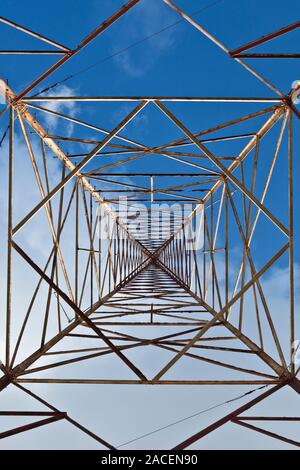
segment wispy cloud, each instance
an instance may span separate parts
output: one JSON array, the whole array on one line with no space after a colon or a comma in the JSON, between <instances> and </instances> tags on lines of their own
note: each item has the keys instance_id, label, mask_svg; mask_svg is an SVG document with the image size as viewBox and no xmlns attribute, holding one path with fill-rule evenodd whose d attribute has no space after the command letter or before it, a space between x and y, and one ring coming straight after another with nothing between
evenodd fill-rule
<instances>
[{"instance_id":1,"label":"wispy cloud","mask_svg":"<svg viewBox=\"0 0 300 470\"><path fill-rule=\"evenodd\" d=\"M119 43L114 47L112 52L116 53L121 50L121 53L115 55L114 60L121 70L131 77L140 77L147 73L155 64L158 59L174 44L175 36L175 32L173 28L167 29L158 35L153 35L158 31L167 27L170 23L170 17L162 2L155 0L143 0L128 16L126 21L122 23L119 37L123 40L126 36L126 42ZM142 46L131 48L126 50L127 45L129 46L142 40L149 36L153 36L142 43Z\"/></svg>"},{"instance_id":2,"label":"wispy cloud","mask_svg":"<svg viewBox=\"0 0 300 470\"><path fill-rule=\"evenodd\" d=\"M75 102L64 102L54 101L45 103L44 107L50 110L64 114L64 113L74 118L77 114L77 107ZM44 118L45 125L48 127L50 132L53 133L60 126L62 121L61 118L55 116L50 114L45 113ZM59 85L51 94L51 96L64 96L69 97L75 95L75 90L67 85ZM73 123L64 120L64 125L63 127L65 136L70 136L72 133L74 127Z\"/></svg>"}]
</instances>

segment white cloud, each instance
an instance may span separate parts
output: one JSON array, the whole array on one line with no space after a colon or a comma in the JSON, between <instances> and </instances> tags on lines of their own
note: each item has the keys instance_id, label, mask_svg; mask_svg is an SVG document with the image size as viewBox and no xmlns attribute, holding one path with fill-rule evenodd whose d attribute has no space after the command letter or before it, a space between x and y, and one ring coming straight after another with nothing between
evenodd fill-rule
<instances>
[{"instance_id":1,"label":"white cloud","mask_svg":"<svg viewBox=\"0 0 300 470\"><path fill-rule=\"evenodd\" d=\"M120 48L120 43L113 48L113 53L116 53L124 47L129 46L144 39L146 37L154 35L142 43L142 45L124 51L114 57L115 62L123 72L132 77L140 77L147 73L154 65L157 60L174 44L175 34L174 28L169 28L158 35L154 34L158 31L165 28L171 23L169 15L162 2L155 0L143 0L130 14L127 21L120 26L120 36L122 46ZM126 43L124 43L124 35L126 38Z\"/></svg>"},{"instance_id":2,"label":"white cloud","mask_svg":"<svg viewBox=\"0 0 300 470\"><path fill-rule=\"evenodd\" d=\"M75 117L77 113L76 105L75 102L63 102L46 102L43 107L58 113L66 114L71 117ZM62 119L53 115L46 113L43 114L45 124L49 129L49 133L53 133L57 130L58 126L61 126ZM69 97L75 95L75 89L72 88L66 85L60 85L54 90L56 91L51 92L51 96L64 96ZM64 126L63 124L64 134L62 135L69 137L72 133L75 124L64 120Z\"/></svg>"}]
</instances>

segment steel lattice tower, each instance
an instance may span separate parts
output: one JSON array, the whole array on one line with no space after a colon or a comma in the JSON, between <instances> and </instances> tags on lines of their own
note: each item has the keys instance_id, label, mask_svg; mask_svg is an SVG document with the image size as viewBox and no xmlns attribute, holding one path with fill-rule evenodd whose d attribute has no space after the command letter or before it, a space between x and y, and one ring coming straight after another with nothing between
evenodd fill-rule
<instances>
[{"instance_id":1,"label":"steel lattice tower","mask_svg":"<svg viewBox=\"0 0 300 470\"><path fill-rule=\"evenodd\" d=\"M45 412L0 411L5 416L32 416L32 423L0 432L3 438L60 420L66 420L107 448L116 448L26 387L33 383L86 384L203 385L247 385L268 386L264 392L173 448L184 449L216 429L230 422L299 447L300 442L258 427L260 421L300 421L298 416L251 416L242 414L284 387L289 387L300 394L299 369L295 361L296 327L294 280L293 167L293 120L297 126L300 115L295 105L296 87L286 96L244 62L244 58L296 57L300 54L255 54L247 51L299 28L300 21L234 50L230 51L198 23L168 0L161 0L185 20L268 87L274 93L272 98L126 96L120 97L31 95L35 88L137 4L140 0L130 0L84 39L73 50L2 17L0 21L51 45L59 56L58 61L18 94L3 81L1 87L6 103L5 111L9 112L7 252L7 300L2 322L5 326L4 359L1 363L0 391L16 387L45 406ZM173 104L189 103L194 106L203 103L266 103L266 107L236 119L195 133L187 127L173 110ZM48 105L59 102L116 103L127 101L133 109L112 131L56 111ZM182 138L151 148L126 136L122 130L149 108L155 109L157 114L181 132ZM32 208L21 211L22 218L14 222L14 179L21 168L16 166L15 135L27 151L24 156L31 166L40 197ZM289 275L289 311L278 321L273 315L262 279L278 261L286 264ZM126 374L119 378L103 378L100 366L96 378L74 377L55 372L97 357L98 362L110 355L123 364ZM36 276L36 284L21 318L14 307L14 257ZM146 348L167 352L166 360L153 377L149 377L132 354ZM169 172L127 172L124 164L160 154L169 160ZM22 238L24 231L34 231L34 220L45 226L45 257L43 265ZM234 156L216 156L209 148L209 142L245 139L242 149ZM210 365L213 372L206 378L197 372L189 379L183 378L176 367L183 359ZM277 167L282 171L282 198L280 207L268 196ZM138 225L126 212L118 198L125 195L136 203L143 203L145 210L139 209ZM63 127L67 121L80 128L92 130L99 139L85 139L79 131L77 137L65 137ZM167 226L161 211L150 209L159 196L162 202L178 203ZM61 122L62 135L54 135L42 124L44 115L56 118ZM63 150L63 144L70 141L88 145L89 151L71 156ZM53 156L61 162L61 175L53 177L50 167ZM190 172L180 174L172 168L174 161L189 164ZM257 260L255 250L259 243L265 243L265 260ZM100 165L102 155L116 155L119 159L108 165ZM269 139L273 141L273 154L266 156L263 142ZM191 212L182 214L180 203L191 203ZM242 122L250 128L249 134L240 135L239 126ZM37 324L32 342L28 336L33 323ZM267 245L264 234L273 239L272 247ZM225 130L230 134L215 137L214 133ZM101 190L101 183L110 184L109 189ZM140 328L145 334L133 333L133 328ZM138 183L142 176L148 183L142 186ZM33 313L38 301L39 318ZM225 378L217 371L226 369ZM192 188L192 196L184 193ZM119 165L121 173L114 171Z\"/></svg>"}]
</instances>

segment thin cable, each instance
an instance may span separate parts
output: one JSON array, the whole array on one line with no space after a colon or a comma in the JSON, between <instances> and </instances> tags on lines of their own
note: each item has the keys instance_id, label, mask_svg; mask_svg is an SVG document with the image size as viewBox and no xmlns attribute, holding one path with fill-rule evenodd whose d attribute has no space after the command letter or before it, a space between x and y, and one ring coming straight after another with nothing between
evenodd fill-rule
<instances>
[{"instance_id":1,"label":"thin cable","mask_svg":"<svg viewBox=\"0 0 300 470\"><path fill-rule=\"evenodd\" d=\"M241 399L249 395L270 386L267 384L254 389L234 398L227 400L218 404L202 410L193 414L178 420L156 429L124 443L116 447L117 449L124 446L137 441L144 438L171 427L181 423L212 410Z\"/></svg>"},{"instance_id":2,"label":"thin cable","mask_svg":"<svg viewBox=\"0 0 300 470\"><path fill-rule=\"evenodd\" d=\"M4 132L2 137L0 141L0 147L2 147L2 145L5 139L10 128L10 126L9 124Z\"/></svg>"},{"instance_id":3,"label":"thin cable","mask_svg":"<svg viewBox=\"0 0 300 470\"><path fill-rule=\"evenodd\" d=\"M71 322L73 319L70 318L67 313L59 298L58 294L55 292L53 292L53 296L54 294L57 298L59 304L62 309L63 312L68 321L68 323L72 323Z\"/></svg>"},{"instance_id":4,"label":"thin cable","mask_svg":"<svg viewBox=\"0 0 300 470\"><path fill-rule=\"evenodd\" d=\"M180 19L175 22L170 24L163 28L133 43L128 46L113 53L78 71L73 74L71 74L38 92L31 97L36 97L45 92L50 90L63 83L81 74L86 72L95 67L113 58L126 52L132 48L137 46L158 35L164 32L185 21L184 19ZM191 15L194 16L224 1L225 0L217 0L210 3L204 7L192 13Z\"/></svg>"},{"instance_id":5,"label":"thin cable","mask_svg":"<svg viewBox=\"0 0 300 470\"><path fill-rule=\"evenodd\" d=\"M9 123L5 130L3 134L1 139L0 140L0 148L1 148L4 141L7 135L10 128L10 124ZM17 119L18 117L16 114L14 117L14 123ZM9 105L4 109L7 110L9 106ZM1 118L1 113L0 116Z\"/></svg>"}]
</instances>

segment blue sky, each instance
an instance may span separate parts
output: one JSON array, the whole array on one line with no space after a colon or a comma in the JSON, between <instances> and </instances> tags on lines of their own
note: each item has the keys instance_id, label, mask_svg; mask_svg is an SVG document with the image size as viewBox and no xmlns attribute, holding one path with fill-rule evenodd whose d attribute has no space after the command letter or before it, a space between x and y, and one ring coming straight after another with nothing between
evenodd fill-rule
<instances>
[{"instance_id":1,"label":"blue sky","mask_svg":"<svg viewBox=\"0 0 300 470\"><path fill-rule=\"evenodd\" d=\"M191 96L276 97L274 93L229 57L159 0L143 0L85 49L36 88L31 94L39 92L44 88L71 75L75 76L48 92L60 95L136 96L163 95ZM230 49L296 21L299 13L299 1L287 0L284 9L280 0L233 0L207 1L176 0L176 4L183 9ZM42 6L40 1L2 0L1 15L72 48L86 35L124 3L120 1L104 0L44 1ZM196 132L214 125L268 107L267 103L207 103L191 104L171 103L169 108L192 131ZM156 145L181 137L181 133L151 104L123 133L132 139L140 139L148 145ZM6 79L15 91L20 91L53 63L52 57L0 56L0 78ZM76 104L60 105L58 110L109 129L113 128L134 106L128 103L98 104ZM299 60L258 60L250 59L247 63L264 76L284 94L289 92L294 81L300 79ZM287 221L286 153L287 143L285 138L266 205L283 221ZM128 410L136 407L136 417L129 431L133 436L149 429L152 420L150 410L145 411L148 421L144 426L141 418L144 400L152 399L160 411L168 404L168 392L138 393L136 400L125 387L125 394L128 400ZM2 49L52 49L48 45L0 23L0 42ZM253 241L255 256L258 263L263 263L282 241L282 237L274 233L267 224L257 231L261 238ZM256 49L256 52L298 52L300 30L297 30ZM259 192L263 189L264 176L272 155L280 127L280 122L262 144L263 160ZM207 145L218 155L236 155L241 148L241 142ZM164 159L136 163L135 169L143 171L156 167L164 173L170 170L170 160ZM94 133L68 127L58 128L53 121L43 122L53 131L93 139ZM183 390L189 401L183 405L184 415L201 408L196 391ZM277 272L267 286L270 296L276 288L280 294L275 300L281 306L287 292L282 288ZM263 124L264 117L239 126L231 132L254 132ZM294 116L295 150L295 175L300 171L297 155L299 150L299 120ZM42 387L44 392L65 406L68 400L58 392L49 392ZM182 391L171 392L174 407L183 399ZM295 216L296 232L296 261L300 261L298 248L299 220ZM204 399L217 398L217 393L205 390L200 396ZM189 171L187 167L172 162L173 171ZM63 143L61 147L70 152L76 152L79 147ZM168 410L167 416L161 418L162 424L171 420L175 413ZM0 125L3 132L7 124L7 115L1 117ZM295 215L300 210L296 184ZM31 445L26 439L9 445ZM286 269L285 257L278 265L278 269ZM112 421L117 424L117 409L112 413ZM224 392L230 398L232 394L238 394L235 389ZM252 446L262 445L256 437ZM242 448L246 441L242 436L239 443ZM97 391L92 391L93 398L97 403ZM112 391L115 400L119 399L118 392ZM70 404L76 411L76 399ZM182 433L191 433L188 425ZM214 439L206 445L214 447ZM229 447L232 443L228 438L225 443ZM116 436L121 442L121 432ZM1 158L6 158L6 154L2 152ZM104 398L110 395L105 390ZM110 419L107 408L106 419Z\"/></svg>"},{"instance_id":2,"label":"blue sky","mask_svg":"<svg viewBox=\"0 0 300 470\"><path fill-rule=\"evenodd\" d=\"M187 23L179 20L178 15L159 0L138 4L79 55L44 82L44 86L100 60L172 24L177 23L163 32L91 70L69 84L80 88L81 93L92 94L101 91L103 95L116 94L182 94L183 89L187 94L222 94L270 96L270 92L230 59L224 53ZM279 2L251 0L239 0L238 5L234 0L208 1L198 1L176 2L188 13L199 12L192 16L230 49L295 21L299 6L296 0L289 0L288 7L283 9ZM2 15L44 34L71 48L77 45L80 40L124 3L107 0L88 0L83 10L81 0L73 1L71 13L69 2L44 2L44 12L40 11L40 2L30 1L26 6L23 2L3 0L1 7ZM13 58L1 57L1 74L10 80L13 87L18 89L38 75L41 70L52 63L53 58ZM269 61L251 60L248 64L253 65L284 92L288 92L293 80L297 79L297 65L288 60L284 61L276 60ZM48 48L48 46L5 25L1 25L1 41L7 49L22 48ZM257 52L294 52L299 38L298 30L257 48ZM12 75L15 63L20 63L21 75Z\"/></svg>"}]
</instances>

